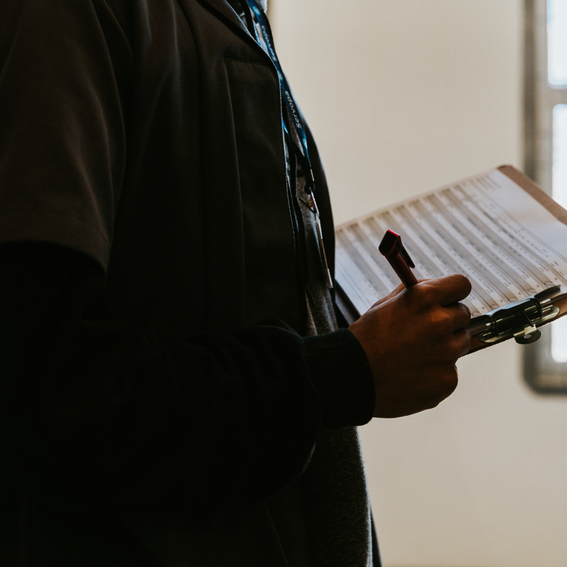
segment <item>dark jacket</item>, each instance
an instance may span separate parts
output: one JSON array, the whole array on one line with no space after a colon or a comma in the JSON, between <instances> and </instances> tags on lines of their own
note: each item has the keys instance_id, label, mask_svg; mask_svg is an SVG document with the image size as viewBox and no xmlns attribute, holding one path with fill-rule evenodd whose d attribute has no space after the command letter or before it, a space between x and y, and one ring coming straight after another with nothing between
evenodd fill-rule
<instances>
[{"instance_id":1,"label":"dark jacket","mask_svg":"<svg viewBox=\"0 0 567 567\"><path fill-rule=\"evenodd\" d=\"M5 0L0 7L0 261L4 266L0 292L11 299L0 315L4 322L0 380L0 458L2 465L2 565L48 566L239 565L305 565L306 557L294 480L306 467L319 430L368 422L374 403L372 382L362 348L347 330L308 339L302 338L302 257L300 230L286 182L279 85L274 67L224 0ZM327 244L332 251L333 229L326 184L314 145L311 141Z\"/></svg>"}]
</instances>

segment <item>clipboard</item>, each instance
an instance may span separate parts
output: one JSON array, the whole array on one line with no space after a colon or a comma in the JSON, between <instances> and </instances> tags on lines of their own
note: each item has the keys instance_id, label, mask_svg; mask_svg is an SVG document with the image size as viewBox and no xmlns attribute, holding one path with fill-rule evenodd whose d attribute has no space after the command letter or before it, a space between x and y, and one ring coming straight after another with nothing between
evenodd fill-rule
<instances>
[{"instance_id":1,"label":"clipboard","mask_svg":"<svg viewBox=\"0 0 567 567\"><path fill-rule=\"evenodd\" d=\"M535 342L540 336L539 327L556 320L567 313L567 271L564 280L535 293L472 318L468 328L472 336L472 345L470 353L512 339L521 345ZM523 190L553 216L558 222L567 227L567 211L520 171L509 164L494 168L510 179L515 185ZM345 291L338 275L336 289L335 302L346 323L350 324L361 316L358 309ZM357 219L337 227L337 232L345 227L361 220ZM412 250L411 256L416 261L416 254ZM400 205L398 204L381 211L386 211ZM382 234L377 235L380 239Z\"/></svg>"}]
</instances>

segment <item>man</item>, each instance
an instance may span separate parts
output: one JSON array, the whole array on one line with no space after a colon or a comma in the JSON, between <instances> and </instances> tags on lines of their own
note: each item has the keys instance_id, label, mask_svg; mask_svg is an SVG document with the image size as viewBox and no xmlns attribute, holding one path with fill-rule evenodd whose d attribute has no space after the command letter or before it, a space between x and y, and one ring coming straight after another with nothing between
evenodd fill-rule
<instances>
[{"instance_id":1,"label":"man","mask_svg":"<svg viewBox=\"0 0 567 567\"><path fill-rule=\"evenodd\" d=\"M1 499L0 564L24 566L176 566L187 565L354 566L379 564L355 428L376 417L395 417L434 407L457 387L456 360L469 350L468 309L458 302L469 294L470 284L461 275L422 283L409 290L398 288L348 329L339 329L317 229L314 198L321 213L328 266L333 269L333 229L326 184L315 146L278 74L263 13L257 2L225 0L6 0L0 7L0 285L2 290L0 378Z\"/></svg>"}]
</instances>

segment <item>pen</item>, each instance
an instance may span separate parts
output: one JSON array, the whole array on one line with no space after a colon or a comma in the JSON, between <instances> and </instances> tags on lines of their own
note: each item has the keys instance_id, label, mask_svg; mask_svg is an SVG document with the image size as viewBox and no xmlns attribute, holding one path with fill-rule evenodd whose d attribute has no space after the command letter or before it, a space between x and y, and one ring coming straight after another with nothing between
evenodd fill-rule
<instances>
[{"instance_id":1,"label":"pen","mask_svg":"<svg viewBox=\"0 0 567 567\"><path fill-rule=\"evenodd\" d=\"M387 230L379 246L380 253L385 256L388 261L406 288L409 288L418 283L417 279L411 270L415 265L402 244L400 235L390 230Z\"/></svg>"}]
</instances>

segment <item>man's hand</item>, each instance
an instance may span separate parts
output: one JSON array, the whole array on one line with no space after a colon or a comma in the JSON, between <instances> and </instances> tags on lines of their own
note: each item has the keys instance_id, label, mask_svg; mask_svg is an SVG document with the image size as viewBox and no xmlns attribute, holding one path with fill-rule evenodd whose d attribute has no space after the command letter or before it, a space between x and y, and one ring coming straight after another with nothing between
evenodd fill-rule
<instances>
[{"instance_id":1,"label":"man's hand","mask_svg":"<svg viewBox=\"0 0 567 567\"><path fill-rule=\"evenodd\" d=\"M468 296L471 290L471 285L468 279L459 274L438 279L422 281L409 289L399 287L387 297L377 303L357 321L351 325L350 329L364 348L373 374L376 392L375 417L396 417L415 413L435 407L455 390L457 383L456 360L470 350L470 337L466 327L470 320L470 312L466 306L458 302Z\"/></svg>"}]
</instances>

